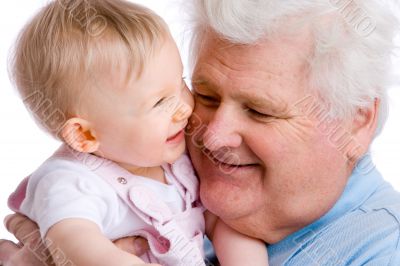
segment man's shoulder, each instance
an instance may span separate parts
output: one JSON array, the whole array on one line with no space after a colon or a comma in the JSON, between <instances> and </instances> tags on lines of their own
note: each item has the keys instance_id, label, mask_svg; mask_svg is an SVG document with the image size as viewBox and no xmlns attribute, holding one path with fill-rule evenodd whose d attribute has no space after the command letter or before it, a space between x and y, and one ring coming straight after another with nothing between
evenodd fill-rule
<instances>
[{"instance_id":1,"label":"man's shoulder","mask_svg":"<svg viewBox=\"0 0 400 266\"><path fill-rule=\"evenodd\" d=\"M387 184L378 189L362 205L333 222L320 232L313 242L326 243L332 253L332 258L336 259L339 265L364 265L376 261L380 263L379 265L398 265L393 263L394 259L398 263L400 247L399 243L400 237L400 194Z\"/></svg>"},{"instance_id":2,"label":"man's shoulder","mask_svg":"<svg viewBox=\"0 0 400 266\"><path fill-rule=\"evenodd\" d=\"M318 228L315 232L310 229L306 234L307 236L305 241L295 241L297 244L297 249L287 261L285 265L311 265L315 263L321 265L400 265L400 246L399 242L400 238L400 194L393 189L390 185L385 184L377 189L368 199L348 213L331 222L322 228Z\"/></svg>"},{"instance_id":3,"label":"man's shoulder","mask_svg":"<svg viewBox=\"0 0 400 266\"><path fill-rule=\"evenodd\" d=\"M387 183L385 183L375 191L359 208L361 210L366 213L373 213L380 210L385 210L387 214L386 215L392 216L400 225L400 192L396 191L392 186Z\"/></svg>"}]
</instances>

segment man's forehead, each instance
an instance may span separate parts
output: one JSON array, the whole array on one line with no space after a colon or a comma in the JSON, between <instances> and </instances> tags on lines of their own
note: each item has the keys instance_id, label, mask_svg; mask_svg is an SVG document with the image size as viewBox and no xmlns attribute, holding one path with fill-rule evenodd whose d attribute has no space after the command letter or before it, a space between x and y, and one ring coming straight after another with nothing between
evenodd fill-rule
<instances>
[{"instance_id":1,"label":"man's forehead","mask_svg":"<svg viewBox=\"0 0 400 266\"><path fill-rule=\"evenodd\" d=\"M308 35L299 35L293 34L289 36L285 35L266 38L261 39L254 43L241 44L227 39L212 31L207 31L200 42L201 44L198 48L195 67L202 64L206 64L217 59L226 65L230 67L235 64L239 65L246 65L246 69L268 68L268 71L275 74L281 70L287 70L291 67L295 67L298 70L308 63L308 59L313 50L313 43Z\"/></svg>"}]
</instances>

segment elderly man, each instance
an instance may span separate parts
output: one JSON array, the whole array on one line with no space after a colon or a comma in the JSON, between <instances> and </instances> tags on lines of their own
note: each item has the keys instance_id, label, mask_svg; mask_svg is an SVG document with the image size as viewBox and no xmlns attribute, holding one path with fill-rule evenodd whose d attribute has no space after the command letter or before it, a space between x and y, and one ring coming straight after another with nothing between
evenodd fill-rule
<instances>
[{"instance_id":1,"label":"elderly man","mask_svg":"<svg viewBox=\"0 0 400 266\"><path fill-rule=\"evenodd\" d=\"M188 149L201 183L201 197L205 206L233 228L247 235L264 240L268 248L271 265L400 265L400 196L381 176L374 166L368 153L370 144L383 128L387 106L386 90L390 79L391 57L394 46L394 38L399 29L398 21L390 11L394 7L377 0L343 1L274 0L262 1L240 0L193 0L193 15L196 22L192 47L194 68L192 82L196 104L187 135ZM33 224L18 215L8 220L9 229L21 239L25 232L33 231ZM3 260L21 261L20 257L33 259L25 249L19 250L8 242L3 242ZM133 242L119 241L119 245L135 253Z\"/></svg>"}]
</instances>

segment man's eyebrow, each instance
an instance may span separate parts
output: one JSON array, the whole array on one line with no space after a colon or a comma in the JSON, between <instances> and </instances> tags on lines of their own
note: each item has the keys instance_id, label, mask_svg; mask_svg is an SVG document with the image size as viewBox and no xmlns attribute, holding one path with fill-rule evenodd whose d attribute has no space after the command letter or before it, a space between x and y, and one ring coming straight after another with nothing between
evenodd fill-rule
<instances>
[{"instance_id":1,"label":"man's eyebrow","mask_svg":"<svg viewBox=\"0 0 400 266\"><path fill-rule=\"evenodd\" d=\"M288 106L286 102L281 99L277 99L276 97L268 97L267 95L263 95L261 94L256 96L253 94L246 91L243 91L235 97L239 99L245 97L252 106L265 109L266 108L273 113L276 114L282 115L287 113L288 111Z\"/></svg>"},{"instance_id":2,"label":"man's eyebrow","mask_svg":"<svg viewBox=\"0 0 400 266\"><path fill-rule=\"evenodd\" d=\"M205 79L201 78L195 78L197 79L192 79L192 85L203 86L211 87L216 88L217 86L213 83Z\"/></svg>"},{"instance_id":3,"label":"man's eyebrow","mask_svg":"<svg viewBox=\"0 0 400 266\"><path fill-rule=\"evenodd\" d=\"M256 106L263 107L266 105L272 105L273 103L273 101L266 96L264 95L259 95L255 96L254 93L251 93L245 90L237 94L234 98L241 99L245 99L252 104Z\"/></svg>"},{"instance_id":4,"label":"man's eyebrow","mask_svg":"<svg viewBox=\"0 0 400 266\"><path fill-rule=\"evenodd\" d=\"M250 104L255 107L266 109L265 108L276 114L281 114L287 112L287 104L282 101L277 99L273 97L269 97L266 95L260 94L256 96L250 89L244 89L237 92L233 97L235 100L242 101L245 99ZM207 87L217 91L218 91L218 86L213 83L213 82L203 78L197 78L192 80L192 84L194 85Z\"/></svg>"},{"instance_id":5,"label":"man's eyebrow","mask_svg":"<svg viewBox=\"0 0 400 266\"><path fill-rule=\"evenodd\" d=\"M193 92L197 93L196 92L196 87L201 87L206 90L204 91L210 92L217 93L220 91L219 86L212 81L202 78L195 78L197 79L193 79L191 83L192 85Z\"/></svg>"},{"instance_id":6,"label":"man's eyebrow","mask_svg":"<svg viewBox=\"0 0 400 266\"><path fill-rule=\"evenodd\" d=\"M209 82L203 79L193 79L192 82L194 84L200 84L201 85L206 84Z\"/></svg>"}]
</instances>

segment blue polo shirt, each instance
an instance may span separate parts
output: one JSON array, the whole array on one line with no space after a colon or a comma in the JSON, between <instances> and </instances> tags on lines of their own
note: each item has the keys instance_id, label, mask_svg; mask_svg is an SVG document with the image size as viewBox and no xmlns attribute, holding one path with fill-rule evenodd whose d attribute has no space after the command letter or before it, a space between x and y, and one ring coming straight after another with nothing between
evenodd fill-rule
<instances>
[{"instance_id":1,"label":"blue polo shirt","mask_svg":"<svg viewBox=\"0 0 400 266\"><path fill-rule=\"evenodd\" d=\"M268 246L270 265L274 266L289 265L297 266L322 265L355 265L400 266L400 194L392 188L390 184L384 181L381 175L372 164L371 158L367 154L356 166L340 198L331 210L319 219L306 227L290 235L278 243Z\"/></svg>"}]
</instances>

